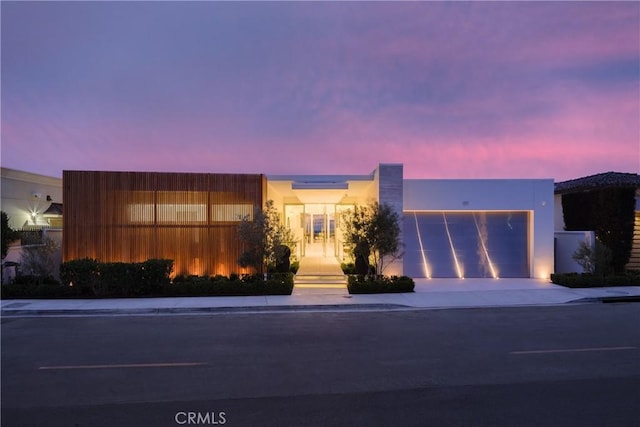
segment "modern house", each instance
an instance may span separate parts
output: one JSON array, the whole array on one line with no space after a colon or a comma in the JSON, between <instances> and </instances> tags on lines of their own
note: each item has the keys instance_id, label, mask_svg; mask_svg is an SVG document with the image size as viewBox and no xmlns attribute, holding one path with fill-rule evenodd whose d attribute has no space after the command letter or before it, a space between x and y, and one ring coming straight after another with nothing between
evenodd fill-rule
<instances>
[{"instance_id":1,"label":"modern house","mask_svg":"<svg viewBox=\"0 0 640 427\"><path fill-rule=\"evenodd\" d=\"M501 277L548 278L553 271L554 255L554 182L550 179L514 180L424 180L404 179L402 164L381 164L369 175L286 175L63 171L64 234L63 260L90 257L105 261L140 261L152 258L173 258L176 274L217 274L244 273L236 262L242 250L236 230L239 221L269 200L273 201L285 224L295 236L295 256L301 259L312 256L338 261L347 258L340 226L341 211L375 201L388 204L402 217L404 256L390 264L384 273L409 275L415 278L458 277Z\"/></svg>"}]
</instances>

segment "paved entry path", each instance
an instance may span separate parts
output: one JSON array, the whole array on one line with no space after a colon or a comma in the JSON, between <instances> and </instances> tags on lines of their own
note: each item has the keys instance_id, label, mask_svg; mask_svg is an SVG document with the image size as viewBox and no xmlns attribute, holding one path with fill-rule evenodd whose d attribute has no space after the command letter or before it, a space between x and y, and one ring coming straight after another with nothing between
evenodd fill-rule
<instances>
[{"instance_id":1,"label":"paved entry path","mask_svg":"<svg viewBox=\"0 0 640 427\"><path fill-rule=\"evenodd\" d=\"M304 256L300 262L300 267L295 277L295 283L293 295L307 295L311 294L316 295L347 295L346 283L346 279L336 258L331 256L326 257L320 256Z\"/></svg>"},{"instance_id":2,"label":"paved entry path","mask_svg":"<svg viewBox=\"0 0 640 427\"><path fill-rule=\"evenodd\" d=\"M336 258L334 257L306 256L301 259L299 269L296 276L343 276L342 270Z\"/></svg>"}]
</instances>

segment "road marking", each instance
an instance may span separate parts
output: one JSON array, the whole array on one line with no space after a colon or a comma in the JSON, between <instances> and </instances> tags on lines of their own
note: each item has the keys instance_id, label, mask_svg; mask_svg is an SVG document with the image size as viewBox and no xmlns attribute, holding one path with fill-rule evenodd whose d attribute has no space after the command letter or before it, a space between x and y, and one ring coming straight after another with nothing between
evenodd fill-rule
<instances>
[{"instance_id":1,"label":"road marking","mask_svg":"<svg viewBox=\"0 0 640 427\"><path fill-rule=\"evenodd\" d=\"M92 365L71 365L49 366L42 366L37 369L42 370L60 370L83 369L108 369L131 368L147 368L170 367L179 367L200 366L208 364L204 362L176 362L174 363L157 363L135 364L114 364Z\"/></svg>"},{"instance_id":2,"label":"road marking","mask_svg":"<svg viewBox=\"0 0 640 427\"><path fill-rule=\"evenodd\" d=\"M534 354L555 353L578 352L603 351L607 351L630 350L637 349L637 347L631 346L621 346L619 347L610 347L588 348L564 349L536 350L518 351L511 351L510 354Z\"/></svg>"}]
</instances>

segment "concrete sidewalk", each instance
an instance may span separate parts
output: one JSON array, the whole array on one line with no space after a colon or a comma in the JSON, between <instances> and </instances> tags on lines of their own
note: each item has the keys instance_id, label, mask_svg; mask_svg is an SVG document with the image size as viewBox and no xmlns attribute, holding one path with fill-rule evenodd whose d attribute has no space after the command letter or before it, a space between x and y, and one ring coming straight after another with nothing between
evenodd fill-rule
<instances>
[{"instance_id":1,"label":"concrete sidewalk","mask_svg":"<svg viewBox=\"0 0 640 427\"><path fill-rule=\"evenodd\" d=\"M614 297L640 297L640 286L575 289L571 289L532 279L456 279L436 280L417 279L415 293L395 294L349 295L345 289L328 289L321 292L278 296L206 297L144 298L49 300L1 300L1 316L118 315L136 314L140 315L167 314L285 311L371 310L410 309L428 309L552 305Z\"/></svg>"}]
</instances>

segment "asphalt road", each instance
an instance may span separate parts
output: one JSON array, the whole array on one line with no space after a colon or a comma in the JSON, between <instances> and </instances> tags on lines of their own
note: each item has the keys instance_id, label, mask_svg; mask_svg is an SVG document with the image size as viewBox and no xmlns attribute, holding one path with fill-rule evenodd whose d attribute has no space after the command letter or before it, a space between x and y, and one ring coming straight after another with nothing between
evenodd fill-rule
<instances>
[{"instance_id":1,"label":"asphalt road","mask_svg":"<svg viewBox=\"0 0 640 427\"><path fill-rule=\"evenodd\" d=\"M166 426L193 425L263 426L361 426L640 426L640 303L590 304L547 307L397 311L385 312L231 314L199 316L97 317L75 318L2 318L1 410L2 426Z\"/></svg>"}]
</instances>

